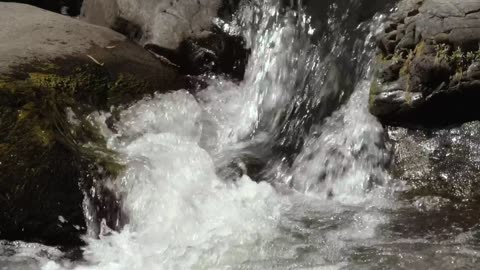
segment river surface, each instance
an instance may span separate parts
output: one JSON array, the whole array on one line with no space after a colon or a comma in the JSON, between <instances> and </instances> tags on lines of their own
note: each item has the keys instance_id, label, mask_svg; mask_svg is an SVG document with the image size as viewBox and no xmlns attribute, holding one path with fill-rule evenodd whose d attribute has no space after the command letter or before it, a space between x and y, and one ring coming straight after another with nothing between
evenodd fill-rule
<instances>
[{"instance_id":1,"label":"river surface","mask_svg":"<svg viewBox=\"0 0 480 270\"><path fill-rule=\"evenodd\" d=\"M91 116L102 131L111 149L118 152L127 169L116 179L107 179L108 186L122 197L122 207L129 221L119 233L102 226L99 238L87 235L82 259L73 260L56 248L21 242L0 242L0 269L86 270L183 269L480 269L480 233L474 228L458 228L447 222L430 223L446 213L438 212L435 200L420 198L415 205L402 201L396 194L409 187L390 177L385 168L392 158L382 126L368 111L368 93L373 71L374 33L381 30L389 5L381 5L365 19L358 15L361 1L327 1L323 4L308 2L307 9L318 4L323 16L313 16L296 6L292 9L282 7L278 0L245 1L231 22L215 21L232 34L244 36L252 51L243 82L235 82L221 76L203 76L210 86L194 94L182 90L143 99L122 112L114 132L104 123L109 113L99 112ZM91 218L87 200L84 214Z\"/></svg>"}]
</instances>

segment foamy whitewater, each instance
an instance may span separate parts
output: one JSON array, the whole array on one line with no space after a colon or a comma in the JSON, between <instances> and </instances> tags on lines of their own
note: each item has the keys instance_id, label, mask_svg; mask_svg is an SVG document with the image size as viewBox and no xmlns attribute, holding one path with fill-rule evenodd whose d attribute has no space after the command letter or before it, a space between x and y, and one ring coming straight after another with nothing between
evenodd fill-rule
<instances>
[{"instance_id":1,"label":"foamy whitewater","mask_svg":"<svg viewBox=\"0 0 480 270\"><path fill-rule=\"evenodd\" d=\"M109 188L122 197L122 206L129 223L118 233L103 226L99 238L86 234L85 259L79 262L62 258L61 252L53 248L23 243L3 243L4 255L11 246L13 256L0 256L0 263L5 261L6 269L76 269L80 270L189 269L423 269L422 257L408 247L414 240L390 239L384 228L390 218L389 212L397 209L389 177L384 168L389 158L382 127L368 112L368 94L372 74L373 34L380 29L384 16L378 15L371 21L360 24L356 30L364 34L354 45L355 63L355 90L351 95L335 83L341 79L333 60L346 50L343 32L336 33L329 53L322 53L323 47L311 43L311 37L315 32L303 10L281 11L279 1L265 0L242 5L233 22L216 21L219 25L233 34L243 35L252 51L244 81L236 83L220 76L208 78L209 87L194 95L182 90L146 98L124 110L113 132L105 123L108 112L95 113L92 117L107 139L109 148L117 152L126 169L117 179L107 179ZM258 179L253 180L245 157L267 159ZM297 150L287 154L266 150L272 145L295 144L300 136L303 143ZM327 118L312 116L328 115L326 104L333 96L338 108ZM333 32L338 28L341 18L332 18L328 20ZM479 256L475 251L461 249L456 254ZM418 250L429 255L430 246ZM398 263L403 254L409 258L406 262ZM446 246L444 251L448 253L452 247ZM431 255L436 259L443 255Z\"/></svg>"}]
</instances>

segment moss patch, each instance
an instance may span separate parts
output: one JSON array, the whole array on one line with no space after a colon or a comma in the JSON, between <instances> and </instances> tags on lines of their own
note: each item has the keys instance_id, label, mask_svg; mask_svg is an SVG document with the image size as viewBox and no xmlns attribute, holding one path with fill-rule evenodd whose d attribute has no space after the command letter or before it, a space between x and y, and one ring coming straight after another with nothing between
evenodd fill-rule
<instances>
[{"instance_id":1,"label":"moss patch","mask_svg":"<svg viewBox=\"0 0 480 270\"><path fill-rule=\"evenodd\" d=\"M84 223L82 206L73 204L66 207L66 203L83 201L83 194L79 188L79 183L86 191L96 181L109 176L114 177L124 168L117 160L117 154L107 148L105 140L89 117L92 112L131 103L147 94L154 92L152 84L129 73L117 73L83 59L74 58L41 63L37 62L13 68L14 72L0 76L0 191L0 204L4 206L0 215L0 239L26 239L35 241L36 237L47 243L67 242L74 245L79 241L77 237L80 232L73 228L69 234L57 237L66 239L50 239L58 234L58 228L46 227L60 215L80 226ZM38 235L38 231L45 231L45 237ZM2 231L10 233L3 236ZM37 223L44 220L45 224ZM71 119L73 114L75 124Z\"/></svg>"},{"instance_id":2,"label":"moss patch","mask_svg":"<svg viewBox=\"0 0 480 270\"><path fill-rule=\"evenodd\" d=\"M36 137L41 145L49 146L55 143L60 143L74 153L93 161L102 163L111 168L119 168L106 160L114 155L106 149L102 137L95 128L86 118L88 114L96 110L106 110L113 106L131 102L139 98L148 90L153 90L151 85L145 81L137 79L132 74L117 74L113 76L107 72L104 68L97 65L81 63L71 72L67 74L53 63L43 63L26 67L19 67L19 71L4 78L0 81L0 102L2 115L8 115L7 119L3 119L0 137L6 138L15 137L15 134L30 134L33 141ZM76 127L69 123L66 114L66 108L70 108L80 121L80 125ZM11 139L12 146L16 145L19 139ZM88 143L88 147L84 146Z\"/></svg>"},{"instance_id":3,"label":"moss patch","mask_svg":"<svg viewBox=\"0 0 480 270\"><path fill-rule=\"evenodd\" d=\"M459 47L455 49L449 45L445 44L435 44L436 58L436 62L438 63L442 61L446 61L452 68L457 74L460 70L464 71L467 70L470 65L476 62L480 62L480 50L474 51L464 51Z\"/></svg>"}]
</instances>

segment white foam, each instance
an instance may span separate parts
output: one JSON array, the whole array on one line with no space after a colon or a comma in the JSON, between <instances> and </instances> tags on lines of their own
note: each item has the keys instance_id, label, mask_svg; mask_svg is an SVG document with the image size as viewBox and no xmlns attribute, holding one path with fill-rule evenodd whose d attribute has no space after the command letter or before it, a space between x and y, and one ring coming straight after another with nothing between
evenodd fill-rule
<instances>
[{"instance_id":1,"label":"white foam","mask_svg":"<svg viewBox=\"0 0 480 270\"><path fill-rule=\"evenodd\" d=\"M302 75L302 66L308 58L305 53L311 45L308 40L308 18L300 26L292 21L295 16L280 16L278 1L270 0L258 5L244 6L237 21L252 50L244 81L238 84L219 78L212 78L209 87L195 97L185 91L161 94L140 101L123 111L114 131L107 129L105 121L109 114L99 113L94 115L108 141L108 146L117 153L127 169L110 185L113 190L122 195L122 207L129 219L128 225L120 232L106 231L99 239L89 238L85 253L86 264L74 266L77 270L90 269L116 270L131 269L264 269L277 266L288 267L296 264L299 268L310 265L316 269L337 269L345 265L339 253L346 234L374 236L375 228L382 220L376 216L360 215L351 227L335 235L323 246L317 231L307 228L305 222L287 219L292 216L301 220L309 217L311 209L326 209L317 218L326 223L322 215L330 216L334 219L344 211L341 204L326 201L315 196L294 194L287 196L279 194L267 183L255 183L245 175L238 179L219 179L215 172L220 163L229 163L227 151L237 151L250 142L255 131L262 133L253 140L270 140L270 134L278 125L280 117L296 93L296 78ZM339 132L345 136L353 134L351 143L354 147L361 140L369 140L367 129L378 126L359 127L370 120L366 111L346 106L339 114L350 117L348 121L326 127L332 129L332 136ZM359 171L360 177L353 171L340 182L330 181L344 204L364 196L362 187L367 171ZM318 164L305 162L300 170L306 174L316 174ZM69 268L63 264L50 262L43 267L48 270ZM310 244L319 251L320 256L314 256L303 250ZM311 237L314 241L308 244L299 239L298 235L288 232L297 230L302 237ZM319 156L326 160L330 156Z\"/></svg>"},{"instance_id":2,"label":"white foam","mask_svg":"<svg viewBox=\"0 0 480 270\"><path fill-rule=\"evenodd\" d=\"M96 266L81 266L77 269L154 269L160 266L164 269L190 269L205 266L212 267L237 263L253 256L251 248L263 239L270 239L269 235L275 235L281 201L271 186L265 183L256 184L245 176L233 185L222 181L216 176L214 163L208 152L199 146L203 115L200 108L193 97L185 91L156 96L139 102L121 114L121 119L118 125L118 133L110 138L109 145L123 156L127 168L121 176L115 180L117 192L124 194L123 207L131 221L122 232L103 237L99 240L89 239L89 245L86 251L86 258ZM227 256L234 252L236 256Z\"/></svg>"}]
</instances>

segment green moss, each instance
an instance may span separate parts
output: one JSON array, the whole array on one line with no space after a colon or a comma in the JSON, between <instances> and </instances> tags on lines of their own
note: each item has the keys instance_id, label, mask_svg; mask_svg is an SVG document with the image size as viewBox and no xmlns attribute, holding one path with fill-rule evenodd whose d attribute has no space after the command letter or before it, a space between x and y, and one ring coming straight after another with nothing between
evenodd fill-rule
<instances>
[{"instance_id":1,"label":"green moss","mask_svg":"<svg viewBox=\"0 0 480 270\"><path fill-rule=\"evenodd\" d=\"M410 67L413 60L415 56L415 53L412 51L410 51L404 63L399 72L399 75L402 77L406 76L410 74Z\"/></svg>"},{"instance_id":2,"label":"green moss","mask_svg":"<svg viewBox=\"0 0 480 270\"><path fill-rule=\"evenodd\" d=\"M47 146L51 145L54 141L55 138L54 135L53 131L50 129L44 129L38 125L36 125L32 127L32 133L36 136L33 138L39 142L41 146Z\"/></svg>"},{"instance_id":3,"label":"green moss","mask_svg":"<svg viewBox=\"0 0 480 270\"><path fill-rule=\"evenodd\" d=\"M466 53L466 61L470 63L476 62L480 62L480 50L479 50L475 52L471 51Z\"/></svg>"},{"instance_id":4,"label":"green moss","mask_svg":"<svg viewBox=\"0 0 480 270\"><path fill-rule=\"evenodd\" d=\"M414 50L414 53L416 57L420 57L420 56L424 55L426 47L426 45L425 41L422 41L418 44L417 45Z\"/></svg>"},{"instance_id":5,"label":"green moss","mask_svg":"<svg viewBox=\"0 0 480 270\"><path fill-rule=\"evenodd\" d=\"M376 54L375 61L376 59L376 63L380 65L387 64L391 63L393 56L390 56L390 58L387 57L382 54Z\"/></svg>"},{"instance_id":6,"label":"green moss","mask_svg":"<svg viewBox=\"0 0 480 270\"><path fill-rule=\"evenodd\" d=\"M50 61L34 61L29 64L32 66L34 66L35 70L39 71L40 72L54 72L59 69L59 66L56 64Z\"/></svg>"},{"instance_id":7,"label":"green moss","mask_svg":"<svg viewBox=\"0 0 480 270\"><path fill-rule=\"evenodd\" d=\"M449 60L449 56L450 46L445 44L439 44L435 45L436 56L435 57L435 63L438 64L443 61L447 61Z\"/></svg>"},{"instance_id":8,"label":"green moss","mask_svg":"<svg viewBox=\"0 0 480 270\"><path fill-rule=\"evenodd\" d=\"M463 78L464 72L462 69L463 68L457 68L457 70L453 76L453 80L456 81L460 82Z\"/></svg>"},{"instance_id":9,"label":"green moss","mask_svg":"<svg viewBox=\"0 0 480 270\"><path fill-rule=\"evenodd\" d=\"M443 61L449 65L457 74L459 70L466 70L472 63L480 61L480 50L474 51L469 51L465 52L458 46L454 51L449 45L443 44L438 44L435 46L436 54L435 61L437 65Z\"/></svg>"},{"instance_id":10,"label":"green moss","mask_svg":"<svg viewBox=\"0 0 480 270\"><path fill-rule=\"evenodd\" d=\"M410 74L410 64L409 62L405 62L403 66L401 68L399 72L399 74L401 77L408 76L406 75Z\"/></svg>"},{"instance_id":11,"label":"green moss","mask_svg":"<svg viewBox=\"0 0 480 270\"><path fill-rule=\"evenodd\" d=\"M0 80L0 89L6 88L7 84L7 82L1 79Z\"/></svg>"},{"instance_id":12,"label":"green moss","mask_svg":"<svg viewBox=\"0 0 480 270\"><path fill-rule=\"evenodd\" d=\"M89 63L81 62L71 62L65 63L36 63L26 66L17 67L15 73L2 76L0 80L0 153L0 186L2 181L20 175L26 179L36 179L51 178L53 173L63 170L65 175L70 175L74 171L80 172L99 165L104 169L103 175L117 176L123 167L117 160L116 153L107 148L104 138L89 118L89 114L94 111L110 109L110 107L132 102L151 92L153 87L144 80L140 80L129 74L112 74L104 67ZM67 114L67 109L72 111L78 120L78 125L70 124ZM86 173L83 179L94 177L94 173Z\"/></svg>"},{"instance_id":13,"label":"green moss","mask_svg":"<svg viewBox=\"0 0 480 270\"><path fill-rule=\"evenodd\" d=\"M391 60L391 62L394 64L396 64L400 62L403 58L403 57L402 53L398 52L396 52L392 55Z\"/></svg>"},{"instance_id":14,"label":"green moss","mask_svg":"<svg viewBox=\"0 0 480 270\"><path fill-rule=\"evenodd\" d=\"M460 47L458 47L452 54L449 59L451 64L455 67L460 68L466 64L465 61L465 56Z\"/></svg>"},{"instance_id":15,"label":"green moss","mask_svg":"<svg viewBox=\"0 0 480 270\"><path fill-rule=\"evenodd\" d=\"M129 100L136 100L147 94L146 90L153 89L152 85L148 81L138 79L133 76L129 74L119 74L117 80L109 87L108 91L108 95L107 106L114 106L120 104L128 103Z\"/></svg>"},{"instance_id":16,"label":"green moss","mask_svg":"<svg viewBox=\"0 0 480 270\"><path fill-rule=\"evenodd\" d=\"M409 74L408 73L405 77L405 100L407 104L407 105L411 106L412 105L412 101L411 84L411 75Z\"/></svg>"}]
</instances>

